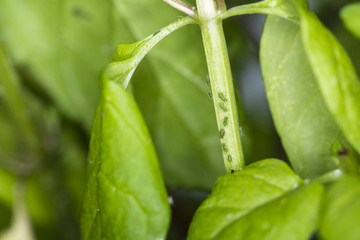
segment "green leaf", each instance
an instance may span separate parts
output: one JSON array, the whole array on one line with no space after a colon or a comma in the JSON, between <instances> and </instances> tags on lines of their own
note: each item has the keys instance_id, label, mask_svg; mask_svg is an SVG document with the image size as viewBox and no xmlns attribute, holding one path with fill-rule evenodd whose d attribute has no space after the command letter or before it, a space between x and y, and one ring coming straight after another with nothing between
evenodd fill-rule
<instances>
[{"instance_id":1,"label":"green leaf","mask_svg":"<svg viewBox=\"0 0 360 240\"><path fill-rule=\"evenodd\" d=\"M322 185L318 184L305 185L293 191L302 182L291 170L286 164L281 161L273 159L268 159L248 165L243 171L225 175L218 179L210 195L202 204L195 214L189 230L189 240L196 239L215 239L219 240L224 239L230 240L231 239L272 239L276 240L287 239L307 239L315 229L320 201L323 190Z\"/></svg>"},{"instance_id":2,"label":"green leaf","mask_svg":"<svg viewBox=\"0 0 360 240\"><path fill-rule=\"evenodd\" d=\"M357 177L351 176L347 176L332 185L325 195L324 199L323 214L320 226L319 232L321 239L328 240L336 240L340 239L353 240L359 239L360 231L358 224L360 221L360 179Z\"/></svg>"},{"instance_id":3,"label":"green leaf","mask_svg":"<svg viewBox=\"0 0 360 240\"><path fill-rule=\"evenodd\" d=\"M210 90L206 85L206 63L204 58L198 26L191 26L174 33L161 43L149 56L149 60L153 67L155 78L148 79L152 82L136 81L134 87L134 94L143 112L149 126L158 151L159 157L166 181L171 187L195 188L210 189L216 179L225 172L221 154L220 143L216 123L213 104L208 95ZM152 101L152 106L144 107Z\"/></svg>"},{"instance_id":4,"label":"green leaf","mask_svg":"<svg viewBox=\"0 0 360 240\"><path fill-rule=\"evenodd\" d=\"M280 136L289 159L297 174L305 178L318 176L326 172L335 168L335 164L331 158L331 146L336 140L340 132L337 126L323 101L314 76L305 54L301 40L300 29L297 24L275 17L269 16L266 21L260 47L260 54L261 66L268 100L276 128Z\"/></svg>"},{"instance_id":5,"label":"green leaf","mask_svg":"<svg viewBox=\"0 0 360 240\"><path fill-rule=\"evenodd\" d=\"M123 88L119 82L111 81L105 78L102 87L102 96L96 114L92 132L90 148L90 158L88 168L88 179L82 216L82 233L83 239L161 239L165 238L170 218L170 212L165 188L158 165L155 151L143 120L134 99Z\"/></svg>"},{"instance_id":6,"label":"green leaf","mask_svg":"<svg viewBox=\"0 0 360 240\"><path fill-rule=\"evenodd\" d=\"M355 149L360 152L360 98L360 83L355 70L346 52L331 33L321 23L313 13L303 10L301 13L301 33L305 50L312 69L316 77L321 93L328 108L345 136Z\"/></svg>"},{"instance_id":7,"label":"green leaf","mask_svg":"<svg viewBox=\"0 0 360 240\"><path fill-rule=\"evenodd\" d=\"M360 2L356 2L356 3L349 4L342 8L340 12L340 16L346 27L350 32L358 38L360 38L360 27L359 29L360 23Z\"/></svg>"}]
</instances>

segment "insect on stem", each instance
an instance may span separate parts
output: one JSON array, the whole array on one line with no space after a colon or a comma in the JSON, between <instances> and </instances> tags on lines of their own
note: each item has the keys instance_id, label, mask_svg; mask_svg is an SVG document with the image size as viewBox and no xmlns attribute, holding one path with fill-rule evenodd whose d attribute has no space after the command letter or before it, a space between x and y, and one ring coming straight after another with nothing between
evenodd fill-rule
<instances>
[{"instance_id":1,"label":"insect on stem","mask_svg":"<svg viewBox=\"0 0 360 240\"><path fill-rule=\"evenodd\" d=\"M197 15L196 14L195 8L190 6L184 2L180 0L162 0L166 3L176 9L180 11L193 18Z\"/></svg>"}]
</instances>

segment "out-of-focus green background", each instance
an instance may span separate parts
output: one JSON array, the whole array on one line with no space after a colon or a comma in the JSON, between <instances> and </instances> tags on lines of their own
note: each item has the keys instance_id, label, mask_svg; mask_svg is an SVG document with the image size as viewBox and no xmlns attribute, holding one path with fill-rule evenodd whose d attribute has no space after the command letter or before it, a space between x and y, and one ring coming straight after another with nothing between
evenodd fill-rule
<instances>
[{"instance_id":1,"label":"out-of-focus green background","mask_svg":"<svg viewBox=\"0 0 360 240\"><path fill-rule=\"evenodd\" d=\"M87 152L92 121L99 94L98 83L103 68L111 59L117 43L129 43L140 40L177 19L181 14L159 0L0 0L0 240L19 239L80 239L79 224L82 194L85 185ZM130 87L142 111L155 145L172 204L172 223L168 239L185 239L188 225L195 210L206 195L217 178L224 173L212 103L208 96L209 88L206 84L206 65L198 26L187 26L165 39L144 60L136 71ZM253 15L230 18L224 21L224 26L234 78L238 87L241 128L247 163L274 156L286 160L286 156L274 128L265 95L258 59L259 42L265 16ZM313 0L308 3L328 28L332 31L348 51L359 73L360 67L360 42L346 30L339 17L339 11L344 5L354 1ZM228 0L228 8L251 1Z\"/></svg>"}]
</instances>

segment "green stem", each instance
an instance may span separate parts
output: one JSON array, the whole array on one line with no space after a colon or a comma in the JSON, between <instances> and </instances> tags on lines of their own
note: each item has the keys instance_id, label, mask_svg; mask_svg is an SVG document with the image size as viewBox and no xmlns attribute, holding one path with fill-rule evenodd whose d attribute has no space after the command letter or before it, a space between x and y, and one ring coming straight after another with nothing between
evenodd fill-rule
<instances>
[{"instance_id":1,"label":"green stem","mask_svg":"<svg viewBox=\"0 0 360 240\"><path fill-rule=\"evenodd\" d=\"M242 15L247 14L263 14L277 16L296 23L299 23L297 10L295 9L293 3L287 0L282 1L276 0L264 0L266 1L257 2L249 4L242 5L234 7L222 13L218 18L225 19L234 16Z\"/></svg>"},{"instance_id":2,"label":"green stem","mask_svg":"<svg viewBox=\"0 0 360 240\"><path fill-rule=\"evenodd\" d=\"M197 20L199 21L201 29L208 68L214 105L224 161L227 172L240 171L244 166L244 160L240 135L238 115L235 94L227 49L226 43L222 26L222 20L218 16L226 9L223 0L197 0L197 5L198 13Z\"/></svg>"}]
</instances>

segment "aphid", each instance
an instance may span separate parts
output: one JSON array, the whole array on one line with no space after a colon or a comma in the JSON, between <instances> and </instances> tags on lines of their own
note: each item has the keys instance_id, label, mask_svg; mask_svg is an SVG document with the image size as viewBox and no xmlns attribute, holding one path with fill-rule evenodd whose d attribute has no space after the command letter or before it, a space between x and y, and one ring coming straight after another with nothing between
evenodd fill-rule
<instances>
[{"instance_id":1,"label":"aphid","mask_svg":"<svg viewBox=\"0 0 360 240\"><path fill-rule=\"evenodd\" d=\"M223 129L221 129L219 133L221 139L222 138L225 136L225 130Z\"/></svg>"},{"instance_id":2,"label":"aphid","mask_svg":"<svg viewBox=\"0 0 360 240\"><path fill-rule=\"evenodd\" d=\"M223 144L221 145L224 152L228 152L228 148L226 144Z\"/></svg>"},{"instance_id":3,"label":"aphid","mask_svg":"<svg viewBox=\"0 0 360 240\"><path fill-rule=\"evenodd\" d=\"M225 103L220 102L222 103L219 103L219 107L225 112L229 111L228 110L224 104Z\"/></svg>"},{"instance_id":4,"label":"aphid","mask_svg":"<svg viewBox=\"0 0 360 240\"><path fill-rule=\"evenodd\" d=\"M227 100L225 96L221 91L220 93L219 91L218 96L222 101L226 102Z\"/></svg>"},{"instance_id":5,"label":"aphid","mask_svg":"<svg viewBox=\"0 0 360 240\"><path fill-rule=\"evenodd\" d=\"M229 120L227 116L225 116L223 121L223 125L226 126L228 125L228 120Z\"/></svg>"},{"instance_id":6,"label":"aphid","mask_svg":"<svg viewBox=\"0 0 360 240\"><path fill-rule=\"evenodd\" d=\"M210 79L208 75L206 75L206 80L205 78L206 84L210 87L211 86Z\"/></svg>"}]
</instances>

